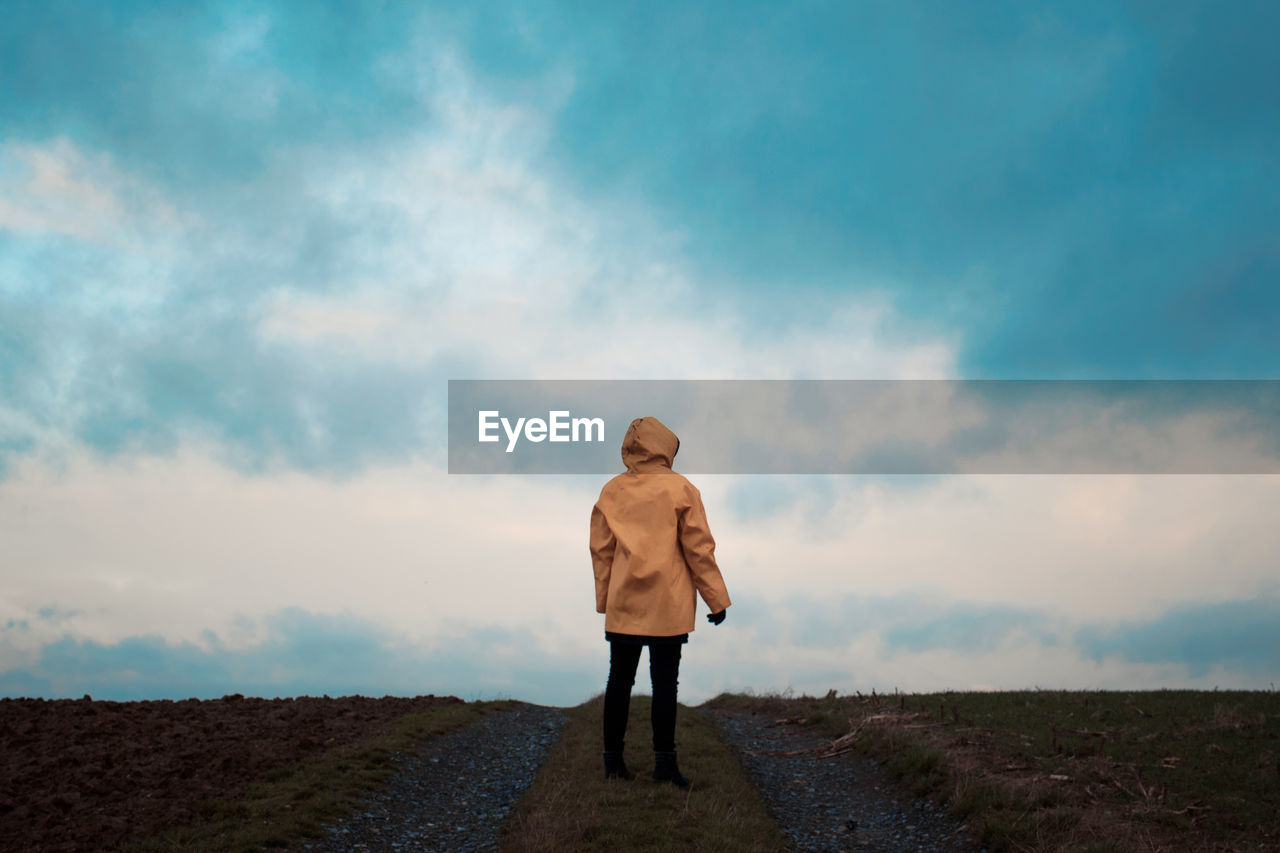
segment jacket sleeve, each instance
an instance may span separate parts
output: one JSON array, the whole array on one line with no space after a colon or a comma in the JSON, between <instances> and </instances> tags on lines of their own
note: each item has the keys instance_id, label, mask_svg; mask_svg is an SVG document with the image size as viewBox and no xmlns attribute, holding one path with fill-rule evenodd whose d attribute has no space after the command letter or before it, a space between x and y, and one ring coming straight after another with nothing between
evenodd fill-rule
<instances>
[{"instance_id":1,"label":"jacket sleeve","mask_svg":"<svg viewBox=\"0 0 1280 853\"><path fill-rule=\"evenodd\" d=\"M731 601L714 555L715 543L710 531L699 492L691 483L689 504L680 517L679 534L681 547L695 587L713 614L728 608Z\"/></svg>"},{"instance_id":2,"label":"jacket sleeve","mask_svg":"<svg viewBox=\"0 0 1280 853\"><path fill-rule=\"evenodd\" d=\"M589 543L595 580L596 600L596 612L605 613L612 565L616 544L616 538L610 528L606 519L597 502L591 514Z\"/></svg>"}]
</instances>

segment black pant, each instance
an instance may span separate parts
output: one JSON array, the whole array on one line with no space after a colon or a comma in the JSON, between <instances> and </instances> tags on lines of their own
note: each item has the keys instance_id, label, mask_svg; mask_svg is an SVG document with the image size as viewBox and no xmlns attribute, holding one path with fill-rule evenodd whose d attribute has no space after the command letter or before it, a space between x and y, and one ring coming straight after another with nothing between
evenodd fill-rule
<instances>
[{"instance_id":1,"label":"black pant","mask_svg":"<svg viewBox=\"0 0 1280 853\"><path fill-rule=\"evenodd\" d=\"M653 694L651 722L653 734L653 747L655 751L674 751L678 674L682 646L678 644L650 644L649 648L650 670ZM622 752L629 713L630 697L642 648L639 644L611 641L610 667L604 702L604 750Z\"/></svg>"}]
</instances>

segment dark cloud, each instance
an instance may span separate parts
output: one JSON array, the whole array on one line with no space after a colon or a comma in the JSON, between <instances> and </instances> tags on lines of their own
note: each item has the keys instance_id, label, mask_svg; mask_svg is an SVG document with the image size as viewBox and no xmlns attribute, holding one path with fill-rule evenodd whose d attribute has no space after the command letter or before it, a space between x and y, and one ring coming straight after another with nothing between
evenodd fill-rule
<instances>
[{"instance_id":1,"label":"dark cloud","mask_svg":"<svg viewBox=\"0 0 1280 853\"><path fill-rule=\"evenodd\" d=\"M43 646L35 663L0 673L0 695L78 698L88 692L96 698L118 700L212 698L235 692L258 696L455 694L467 698L513 697L536 702L563 702L572 695L585 699L600 689L593 667L583 660L544 657L538 652L536 639L526 630L486 627L443 639L435 651L424 651L398 643L395 636L374 622L349 615L318 614L290 607L265 618L266 639L245 650L228 650L216 635L206 631L211 650L186 642L173 643L153 635L136 636L107 644L64 637Z\"/></svg>"},{"instance_id":2,"label":"dark cloud","mask_svg":"<svg viewBox=\"0 0 1280 853\"><path fill-rule=\"evenodd\" d=\"M148 3L34 2L7 4L6 26L0 36L0 71L6 82L0 125L6 138L37 139L66 133L84 144L110 151L133 172L195 191L256 174L279 145L366 139L424 117L421 105L405 79L384 75L377 65L387 52L403 49L414 30L415 4L383 3L376 12L356 3L230 5L210 2ZM243 44L243 55L223 63L218 54L234 49L238 27L252 28L258 16L270 22L257 44ZM267 96L274 101L270 109L254 110L245 106Z\"/></svg>"},{"instance_id":3,"label":"dark cloud","mask_svg":"<svg viewBox=\"0 0 1280 853\"><path fill-rule=\"evenodd\" d=\"M1044 610L973 601L952 600L912 592L892 595L846 596L834 601L824 601L806 595L787 599L783 606L794 620L789 627L780 622L777 615L757 609L754 615L767 635L777 631L788 641L802 647L819 648L846 645L852 634L873 631L882 636L889 657L943 649L963 654L979 654L993 651L1016 632L1022 632L1034 641L1046 645L1056 645L1058 617L1053 617Z\"/></svg>"},{"instance_id":4,"label":"dark cloud","mask_svg":"<svg viewBox=\"0 0 1280 853\"><path fill-rule=\"evenodd\" d=\"M1143 663L1170 663L1184 665L1192 677L1203 676L1216 667L1265 678L1280 673L1280 597L1260 596L1254 599L1229 601L1210 604L1188 604L1175 607L1150 620L1129 620L1118 624L1086 626L1076 635L1076 645L1089 657L1098 661L1114 658Z\"/></svg>"},{"instance_id":5,"label":"dark cloud","mask_svg":"<svg viewBox=\"0 0 1280 853\"><path fill-rule=\"evenodd\" d=\"M441 639L431 652L404 645L377 623L348 615L318 614L291 607L265 619L265 639L248 649L230 650L213 632L206 632L209 651L189 642L172 643L153 635L129 637L114 644L63 637L42 647L35 663L0 673L0 696L77 697L87 693L102 699L213 698L232 692L263 696L452 693L470 698L510 697L556 704L574 703L599 692L608 655L547 658L538 652L536 639L526 630L489 626ZM1280 668L1280 599L1268 598L1176 607L1153 619L1116 624L1064 622L1061 615L1038 609L905 593L889 596L850 596L834 602L799 595L773 605L748 595L734 606L734 624L771 644L814 649L845 647L853 634L871 630L882 635L888 657L942 650L968 656L993 652L1017 634L1046 649L1069 644L1094 661L1120 659L1137 663L1182 665L1192 679L1202 677L1215 668L1265 680ZM750 685L765 690L778 689L782 683L759 683L759 662L730 649L717 665L690 654L689 686L696 691L717 684ZM845 670L803 669L773 673L769 678L845 684L850 674ZM28 624L10 623L2 632L29 630Z\"/></svg>"},{"instance_id":6,"label":"dark cloud","mask_svg":"<svg viewBox=\"0 0 1280 853\"><path fill-rule=\"evenodd\" d=\"M0 129L7 140L41 144L58 135L109 157L188 214L168 245L148 232L140 244L157 248L156 263L64 238L0 237L8 284L0 292L0 399L30 423L0 435L0 466L54 434L112 453L136 446L163 451L191 432L225 442L244 466L279 457L294 465L338 471L411 454L424 443L422 411L441 399L431 385L478 362L450 354L421 370L387 367L334 347L319 361L257 338L263 295L275 291L340 293L363 281L404 281L391 248L416 245L422 225L354 189L344 201L326 201L317 183L335 170L334 151L366 151L436 126L418 98L424 81L386 61L456 42L468 79L493 97L528 106L535 81L563 70L574 83L554 113L539 164L578 197L639 200L680 235L695 276L727 294L744 331L763 335L821 320L831 292L886 291L897 314L883 333L959 341L959 370L968 377L1264 377L1280 371L1274 328L1280 324L1276 135L1280 124L1272 5L1248 2L1225 15L1208 3L1163 6L1099 3L946 5L904 3L786 9L769 4L551 5L521 16L484 2L424 10L417 4L284 3L249 6L11 3L0 43ZM103 306L103 294L136 293L140 307ZM430 437L442 439L443 422L428 418ZM528 332L534 362L540 330Z\"/></svg>"},{"instance_id":7,"label":"dark cloud","mask_svg":"<svg viewBox=\"0 0 1280 853\"><path fill-rule=\"evenodd\" d=\"M636 191L689 231L688 253L716 280L753 285L769 322L800 311L825 289L891 289L907 327L962 330L961 368L969 375L1000 377L1263 377L1280 369L1280 348L1257 332L1280 319L1275 292L1220 277L1222 268L1273 268L1257 247L1275 244L1280 218L1275 192L1280 101L1275 97L1274 4L1246 3L1227 14L1209 2L1165 6L1076 3L1021 5L898 3L782 10L765 4L619 11L615 6L539 20L544 40L578 71L578 87L560 117L555 145L584 188ZM1182 310L1211 279L1212 295L1237 309L1200 315ZM501 52L504 40L476 38L471 49L482 65ZM785 283L785 301L762 295Z\"/></svg>"},{"instance_id":8,"label":"dark cloud","mask_svg":"<svg viewBox=\"0 0 1280 853\"><path fill-rule=\"evenodd\" d=\"M1113 659L1149 664L1183 665L1189 677L1200 678L1215 668L1264 680L1280 671L1280 598L1268 596L1210 604L1185 604L1172 607L1152 619L1115 622L1082 620L1042 608L943 598L916 593L873 596L848 596L833 602L810 596L793 596L773 606L751 601L736 606L738 624L747 625L772 642L812 648L845 647L852 634L873 630L882 636L888 657L941 650L967 655L993 652L1017 634L1042 647L1068 646L1079 650L1084 657L1098 662Z\"/></svg>"}]
</instances>

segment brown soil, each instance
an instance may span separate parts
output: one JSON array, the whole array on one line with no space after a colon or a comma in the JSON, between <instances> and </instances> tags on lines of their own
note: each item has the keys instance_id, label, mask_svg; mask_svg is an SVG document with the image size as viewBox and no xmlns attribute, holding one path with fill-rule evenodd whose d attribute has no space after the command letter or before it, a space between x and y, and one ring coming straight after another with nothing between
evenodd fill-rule
<instances>
[{"instance_id":1,"label":"brown soil","mask_svg":"<svg viewBox=\"0 0 1280 853\"><path fill-rule=\"evenodd\" d=\"M462 702L454 696L259 699L234 694L217 700L115 702L90 700L0 699L0 849L42 851L104 849L120 842L145 838L161 828L190 821L200 799L235 797L266 771L376 734L397 718L438 705Z\"/></svg>"}]
</instances>

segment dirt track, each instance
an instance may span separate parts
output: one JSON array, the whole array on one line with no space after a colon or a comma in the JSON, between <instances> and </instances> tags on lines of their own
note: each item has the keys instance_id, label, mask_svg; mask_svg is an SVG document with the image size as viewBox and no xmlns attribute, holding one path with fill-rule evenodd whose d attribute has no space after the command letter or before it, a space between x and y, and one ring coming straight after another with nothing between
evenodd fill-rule
<instances>
[{"instance_id":1,"label":"dirt track","mask_svg":"<svg viewBox=\"0 0 1280 853\"><path fill-rule=\"evenodd\" d=\"M973 853L983 848L966 830L931 801L910 795L876 760L857 753L824 754L822 747L830 745L830 739L798 723L798 719L779 720L776 715L708 709L726 742L734 748L760 790L772 814L797 851L865 851L869 853L925 850L931 853Z\"/></svg>"}]
</instances>

